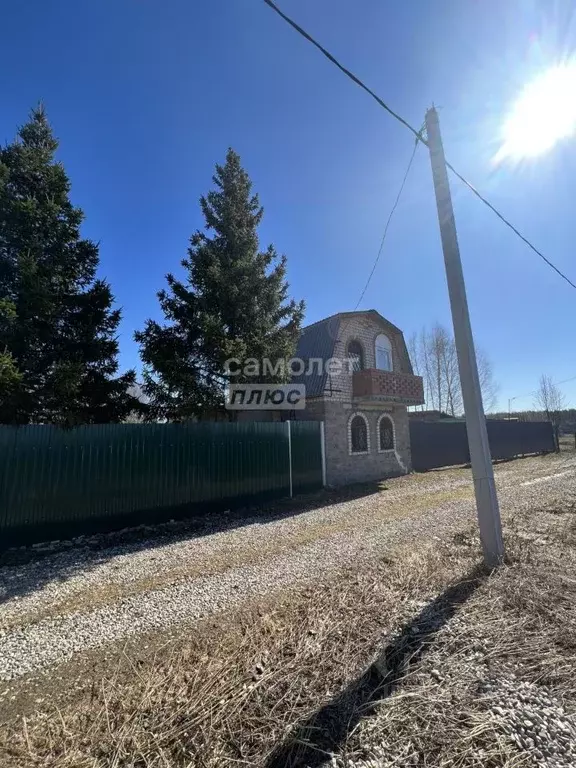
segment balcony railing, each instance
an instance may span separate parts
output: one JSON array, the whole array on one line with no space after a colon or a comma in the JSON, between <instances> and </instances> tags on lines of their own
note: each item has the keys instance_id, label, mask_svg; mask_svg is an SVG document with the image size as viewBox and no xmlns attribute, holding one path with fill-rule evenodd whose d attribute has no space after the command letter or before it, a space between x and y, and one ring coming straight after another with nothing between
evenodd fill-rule
<instances>
[{"instance_id":1,"label":"balcony railing","mask_svg":"<svg viewBox=\"0 0 576 768\"><path fill-rule=\"evenodd\" d=\"M376 369L364 369L353 374L353 397L358 398L383 400L410 405L416 405L424 403L423 381L422 377L409 374L393 372Z\"/></svg>"}]
</instances>

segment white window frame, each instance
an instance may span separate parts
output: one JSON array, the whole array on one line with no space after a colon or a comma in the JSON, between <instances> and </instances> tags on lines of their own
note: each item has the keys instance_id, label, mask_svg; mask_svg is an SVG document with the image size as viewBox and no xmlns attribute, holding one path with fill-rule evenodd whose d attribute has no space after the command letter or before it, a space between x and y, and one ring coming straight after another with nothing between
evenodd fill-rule
<instances>
[{"instance_id":1,"label":"white window frame","mask_svg":"<svg viewBox=\"0 0 576 768\"><path fill-rule=\"evenodd\" d=\"M387 335L383 333L379 333L376 337L374 342L375 368L378 370L382 370L392 372L394 368L393 353L392 345L391 341ZM380 368L378 365L378 349L379 347L388 353L390 368ZM384 339L387 343L378 345L379 339Z\"/></svg>"},{"instance_id":2,"label":"white window frame","mask_svg":"<svg viewBox=\"0 0 576 768\"><path fill-rule=\"evenodd\" d=\"M347 426L348 446L349 455L354 456L368 455L371 449L370 438L370 432L369 421L364 413L356 411L350 415ZM363 451L352 451L352 435L351 428L353 419L358 416L364 420L366 426L367 446L367 450Z\"/></svg>"},{"instance_id":3,"label":"white window frame","mask_svg":"<svg viewBox=\"0 0 576 768\"><path fill-rule=\"evenodd\" d=\"M382 413L379 417L377 421L377 443L378 453L382 454L383 453L387 454L396 452L396 436L395 423L393 418L390 413ZM393 447L389 449L381 449L380 428L381 422L383 418L387 418L391 422L392 426L393 436Z\"/></svg>"}]
</instances>

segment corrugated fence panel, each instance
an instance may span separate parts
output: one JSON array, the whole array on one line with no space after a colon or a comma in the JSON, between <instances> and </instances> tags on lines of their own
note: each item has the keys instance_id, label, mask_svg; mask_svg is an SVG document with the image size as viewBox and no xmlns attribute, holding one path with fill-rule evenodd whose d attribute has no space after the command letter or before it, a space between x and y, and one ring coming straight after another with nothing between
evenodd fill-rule
<instances>
[{"instance_id":1,"label":"corrugated fence panel","mask_svg":"<svg viewBox=\"0 0 576 768\"><path fill-rule=\"evenodd\" d=\"M410 421L410 437L413 468L417 471L423 471L434 468L467 463L469 459L466 425L462 422L449 422L451 423Z\"/></svg>"},{"instance_id":2,"label":"corrugated fence panel","mask_svg":"<svg viewBox=\"0 0 576 768\"><path fill-rule=\"evenodd\" d=\"M320 423L315 421L291 421L292 454L293 488L294 494L312 492L322 487L322 463Z\"/></svg>"},{"instance_id":3,"label":"corrugated fence panel","mask_svg":"<svg viewBox=\"0 0 576 768\"><path fill-rule=\"evenodd\" d=\"M416 471L468 463L470 459L468 446L466 426L464 422L422 422L414 420L410 422L411 449L413 466ZM516 456L555 451L552 423L548 422L518 422L503 420L487 420L487 429L492 459L508 459Z\"/></svg>"},{"instance_id":4,"label":"corrugated fence panel","mask_svg":"<svg viewBox=\"0 0 576 768\"><path fill-rule=\"evenodd\" d=\"M69 536L84 532L117 528L142 522L161 521L180 514L229 508L289 495L288 437L285 423L193 423L152 425L91 425L69 430L47 425L0 427L0 528L3 544ZM311 456L312 448L296 428L299 451ZM312 483L312 469L308 465L306 477L298 468L299 484ZM298 465L302 460L299 455L294 459Z\"/></svg>"},{"instance_id":5,"label":"corrugated fence panel","mask_svg":"<svg viewBox=\"0 0 576 768\"><path fill-rule=\"evenodd\" d=\"M515 456L543 452L551 452L555 450L553 428L551 422L515 422L503 420L487 420L487 427L492 459L505 459Z\"/></svg>"}]
</instances>

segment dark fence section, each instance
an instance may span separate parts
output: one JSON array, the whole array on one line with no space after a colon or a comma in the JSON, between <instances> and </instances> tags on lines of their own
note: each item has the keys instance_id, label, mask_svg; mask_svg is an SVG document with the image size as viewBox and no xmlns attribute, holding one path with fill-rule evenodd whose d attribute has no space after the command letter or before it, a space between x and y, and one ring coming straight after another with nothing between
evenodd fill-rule
<instances>
[{"instance_id":1,"label":"dark fence section","mask_svg":"<svg viewBox=\"0 0 576 768\"><path fill-rule=\"evenodd\" d=\"M413 468L417 471L423 471L434 468L468 463L470 459L468 446L466 426L464 422L430 422L410 421L410 433ZM487 420L488 435L492 459L506 459L516 456L555 451L553 430L550 422L517 422L502 420Z\"/></svg>"},{"instance_id":2,"label":"dark fence section","mask_svg":"<svg viewBox=\"0 0 576 768\"><path fill-rule=\"evenodd\" d=\"M546 421L540 422L514 422L503 420L487 420L487 427L492 459L505 459L520 455L545 452L552 452L556 449L552 424Z\"/></svg>"},{"instance_id":3,"label":"dark fence section","mask_svg":"<svg viewBox=\"0 0 576 768\"><path fill-rule=\"evenodd\" d=\"M291 429L292 451L293 494L312 492L322 487L322 463L320 423L312 421L292 421L290 425Z\"/></svg>"},{"instance_id":4,"label":"dark fence section","mask_svg":"<svg viewBox=\"0 0 576 768\"><path fill-rule=\"evenodd\" d=\"M450 422L452 423L410 421L410 434L412 461L413 467L416 471L423 471L428 469L465 463L469 460L466 425L462 422Z\"/></svg>"},{"instance_id":5,"label":"dark fence section","mask_svg":"<svg viewBox=\"0 0 576 768\"><path fill-rule=\"evenodd\" d=\"M145 522L159 522L174 517L242 507L289 495L290 472L287 423L247 423L144 424L92 425L66 431L53 426L0 427L0 546L68 537L82 533L116 529ZM322 484L320 423L292 424L293 492L320 488Z\"/></svg>"}]
</instances>

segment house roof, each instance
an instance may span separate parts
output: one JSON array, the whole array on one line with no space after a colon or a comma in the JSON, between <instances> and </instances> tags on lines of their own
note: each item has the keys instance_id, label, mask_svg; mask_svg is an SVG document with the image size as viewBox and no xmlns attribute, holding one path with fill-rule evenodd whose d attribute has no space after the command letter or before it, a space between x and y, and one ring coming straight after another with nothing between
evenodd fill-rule
<instances>
[{"instance_id":1,"label":"house roof","mask_svg":"<svg viewBox=\"0 0 576 768\"><path fill-rule=\"evenodd\" d=\"M404 347L402 351L409 360L405 346L402 331L375 310L369 310L337 313L303 328L298 342L295 356L303 360L308 360L312 358L319 358L326 360L333 356L335 343L338 338L341 319L360 315L371 316L399 336L401 343ZM324 370L320 373L314 372L307 373L308 368L303 373L292 377L292 382L305 384L307 397L321 396L324 392L326 380L326 374Z\"/></svg>"},{"instance_id":2,"label":"house roof","mask_svg":"<svg viewBox=\"0 0 576 768\"><path fill-rule=\"evenodd\" d=\"M402 335L402 330L385 318L375 309L371 309L369 310L360 310L336 313L326 318L304 327L302 330L303 333L316 326L320 325L343 318L361 315L372 315L392 330Z\"/></svg>"},{"instance_id":3,"label":"house roof","mask_svg":"<svg viewBox=\"0 0 576 768\"><path fill-rule=\"evenodd\" d=\"M319 358L326 360L333 356L334 345L337 338L340 326L340 316L337 314L321 320L302 329L297 346L295 356L305 361L314 358ZM292 377L292 383L306 384L306 397L313 397L321 395L324 390L326 373L323 369L319 374L315 369L309 373L305 371Z\"/></svg>"}]
</instances>

